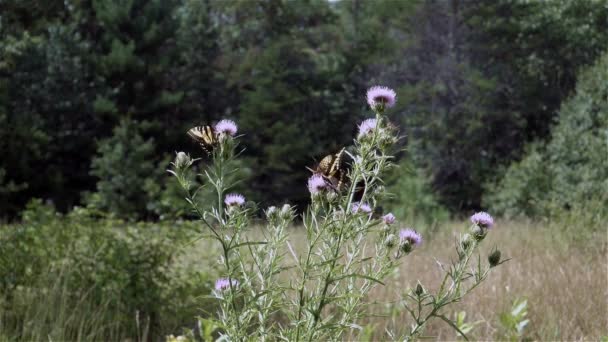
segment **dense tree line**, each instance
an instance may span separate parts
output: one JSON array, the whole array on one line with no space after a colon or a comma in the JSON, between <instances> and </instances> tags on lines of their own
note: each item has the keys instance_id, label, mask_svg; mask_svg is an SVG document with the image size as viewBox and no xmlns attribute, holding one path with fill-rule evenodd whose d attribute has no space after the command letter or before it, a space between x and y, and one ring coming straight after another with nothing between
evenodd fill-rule
<instances>
[{"instance_id":1,"label":"dense tree line","mask_svg":"<svg viewBox=\"0 0 608 342\"><path fill-rule=\"evenodd\" d=\"M249 198L267 205L285 200L298 204L306 203L306 167L326 154L350 143L364 107L362 98L366 87L378 83L396 88L400 105L390 114L406 134L408 163L426 172L440 202L456 212L480 207L484 186L497 180L511 161L521 158L526 143L548 137L559 106L573 91L578 70L596 59L608 46L608 2L603 0L525 1L472 1L316 0L296 1L132 0L28 1L6 0L0 2L0 210L3 216L14 216L33 196L50 200L62 211L84 203L122 216L157 217L182 200L163 172L175 150L196 151L183 134L190 126L230 117L239 123L246 147L242 172L249 177L243 189Z\"/></svg>"}]
</instances>

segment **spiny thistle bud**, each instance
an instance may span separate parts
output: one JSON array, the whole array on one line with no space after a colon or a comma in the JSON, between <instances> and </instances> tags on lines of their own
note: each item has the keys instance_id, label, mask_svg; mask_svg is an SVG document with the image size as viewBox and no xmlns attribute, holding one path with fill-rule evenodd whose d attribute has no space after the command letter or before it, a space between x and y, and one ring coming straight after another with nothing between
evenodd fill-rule
<instances>
[{"instance_id":1,"label":"spiny thistle bud","mask_svg":"<svg viewBox=\"0 0 608 342\"><path fill-rule=\"evenodd\" d=\"M274 222L278 217L279 212L278 211L277 207L273 206L269 207L268 207L265 213L267 218L270 222Z\"/></svg>"},{"instance_id":2,"label":"spiny thistle bud","mask_svg":"<svg viewBox=\"0 0 608 342\"><path fill-rule=\"evenodd\" d=\"M175 159L174 164L176 168L176 169L181 170L186 168L190 166L192 163L190 156L183 152L178 152Z\"/></svg>"},{"instance_id":3,"label":"spiny thistle bud","mask_svg":"<svg viewBox=\"0 0 608 342\"><path fill-rule=\"evenodd\" d=\"M294 214L293 209L289 204L284 204L281 209L280 214L281 218L287 221L289 221L293 218Z\"/></svg>"},{"instance_id":4,"label":"spiny thistle bud","mask_svg":"<svg viewBox=\"0 0 608 342\"><path fill-rule=\"evenodd\" d=\"M425 290L422 285L418 282L418 283L415 289L414 293L418 296L420 296L425 293Z\"/></svg>"},{"instance_id":5,"label":"spiny thistle bud","mask_svg":"<svg viewBox=\"0 0 608 342\"><path fill-rule=\"evenodd\" d=\"M471 228L471 235L478 241L482 241L485 237L487 234L487 230L482 227L477 225L473 225Z\"/></svg>"},{"instance_id":6,"label":"spiny thistle bud","mask_svg":"<svg viewBox=\"0 0 608 342\"><path fill-rule=\"evenodd\" d=\"M471 235L467 233L467 234L464 235L461 240L461 246L464 251L468 250L471 246L473 244L472 237Z\"/></svg>"},{"instance_id":7,"label":"spiny thistle bud","mask_svg":"<svg viewBox=\"0 0 608 342\"><path fill-rule=\"evenodd\" d=\"M391 249L396 246L397 242L397 237L393 234L389 234L386 238L384 242L385 246L390 249Z\"/></svg>"},{"instance_id":8,"label":"spiny thistle bud","mask_svg":"<svg viewBox=\"0 0 608 342\"><path fill-rule=\"evenodd\" d=\"M500 250L496 249L488 256L488 261L490 265L490 267L494 267L498 265L500 262L501 257L501 253Z\"/></svg>"}]
</instances>

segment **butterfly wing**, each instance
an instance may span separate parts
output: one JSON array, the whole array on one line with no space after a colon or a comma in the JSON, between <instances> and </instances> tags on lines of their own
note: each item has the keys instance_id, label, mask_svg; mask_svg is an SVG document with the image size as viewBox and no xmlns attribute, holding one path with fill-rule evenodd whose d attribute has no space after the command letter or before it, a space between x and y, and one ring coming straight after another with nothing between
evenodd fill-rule
<instances>
[{"instance_id":1,"label":"butterfly wing","mask_svg":"<svg viewBox=\"0 0 608 342\"><path fill-rule=\"evenodd\" d=\"M200 144L200 145L205 152L210 155L212 150L216 146L218 141L215 133L212 127L208 126L198 126L192 128L187 132L190 137L195 141Z\"/></svg>"}]
</instances>

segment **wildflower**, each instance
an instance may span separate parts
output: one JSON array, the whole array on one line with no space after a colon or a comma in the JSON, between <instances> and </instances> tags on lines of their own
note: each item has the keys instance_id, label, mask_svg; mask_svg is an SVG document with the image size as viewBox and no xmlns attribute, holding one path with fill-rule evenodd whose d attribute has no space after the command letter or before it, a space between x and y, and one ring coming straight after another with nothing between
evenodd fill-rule
<instances>
[{"instance_id":1,"label":"wildflower","mask_svg":"<svg viewBox=\"0 0 608 342\"><path fill-rule=\"evenodd\" d=\"M321 175L315 174L308 179L308 189L312 195L318 194L321 191L327 188L327 183Z\"/></svg>"},{"instance_id":2,"label":"wildflower","mask_svg":"<svg viewBox=\"0 0 608 342\"><path fill-rule=\"evenodd\" d=\"M366 203L365 203L356 202L352 204L352 212L355 213L361 212L364 213L371 213L372 211L372 209L370 205Z\"/></svg>"},{"instance_id":3,"label":"wildflower","mask_svg":"<svg viewBox=\"0 0 608 342\"><path fill-rule=\"evenodd\" d=\"M394 223L395 221L395 217L392 213L388 213L382 217L384 223L388 225L390 225Z\"/></svg>"},{"instance_id":4,"label":"wildflower","mask_svg":"<svg viewBox=\"0 0 608 342\"><path fill-rule=\"evenodd\" d=\"M239 285L239 281L235 279L224 278L220 278L216 280L215 285L215 290L218 291L222 291L228 289L232 286L232 287L236 287Z\"/></svg>"},{"instance_id":5,"label":"wildflower","mask_svg":"<svg viewBox=\"0 0 608 342\"><path fill-rule=\"evenodd\" d=\"M494 221L492 217L492 216L485 212L479 212L477 213L476 213L470 217L471 222L483 228L488 229L492 228Z\"/></svg>"},{"instance_id":6,"label":"wildflower","mask_svg":"<svg viewBox=\"0 0 608 342\"><path fill-rule=\"evenodd\" d=\"M393 107L396 102L396 95L395 91L387 87L381 86L374 86L369 88L367 92L367 101L370 106L373 110L377 110L381 111L387 108Z\"/></svg>"},{"instance_id":7,"label":"wildflower","mask_svg":"<svg viewBox=\"0 0 608 342\"><path fill-rule=\"evenodd\" d=\"M410 228L405 228L407 229L402 229L399 234L400 240L403 244L403 242L408 242L413 245L416 246L420 245L422 242L422 238L420 234L414 230Z\"/></svg>"},{"instance_id":8,"label":"wildflower","mask_svg":"<svg viewBox=\"0 0 608 342\"><path fill-rule=\"evenodd\" d=\"M225 198L224 203L229 206L239 206L243 205L245 201L245 197L239 194L227 194Z\"/></svg>"},{"instance_id":9,"label":"wildflower","mask_svg":"<svg viewBox=\"0 0 608 342\"><path fill-rule=\"evenodd\" d=\"M220 121L219 121L214 127L216 134L223 134L233 136L237 133L237 126L235 122L231 120L228 120L224 119Z\"/></svg>"},{"instance_id":10,"label":"wildflower","mask_svg":"<svg viewBox=\"0 0 608 342\"><path fill-rule=\"evenodd\" d=\"M358 138L360 139L366 136L372 132L377 126L377 121L375 118L371 118L363 121L358 127L359 127Z\"/></svg>"},{"instance_id":11,"label":"wildflower","mask_svg":"<svg viewBox=\"0 0 608 342\"><path fill-rule=\"evenodd\" d=\"M401 229L399 234L400 240L400 247L403 252L407 253L411 252L414 247L419 245L422 243L422 239L421 235L411 228Z\"/></svg>"}]
</instances>

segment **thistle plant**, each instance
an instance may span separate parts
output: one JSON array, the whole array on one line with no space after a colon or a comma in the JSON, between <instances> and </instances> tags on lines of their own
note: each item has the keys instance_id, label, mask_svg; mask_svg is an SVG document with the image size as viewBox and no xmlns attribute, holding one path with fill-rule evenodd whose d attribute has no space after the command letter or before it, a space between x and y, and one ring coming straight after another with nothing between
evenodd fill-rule
<instances>
[{"instance_id":1,"label":"thistle plant","mask_svg":"<svg viewBox=\"0 0 608 342\"><path fill-rule=\"evenodd\" d=\"M427 323L432 319L439 319L444 321L460 334L467 341L466 333L459 328L457 322L452 320L445 315L445 307L458 302L486 279L491 269L507 261L501 261L501 252L496 249L488 256L487 261L482 261L481 256L477 254L477 260L471 265L474 259L473 257L478 247L494 224L493 218L485 212L479 212L470 217L472 223L468 233L461 236L456 243L457 260L448 265L437 262L444 274L440 287L435 293L429 293L420 283L406 295L402 303L404 307L413 319L414 323L409 331L399 338L399 340L409 341L417 338L422 334Z\"/></svg>"},{"instance_id":2,"label":"thistle plant","mask_svg":"<svg viewBox=\"0 0 608 342\"><path fill-rule=\"evenodd\" d=\"M288 204L265 209L266 224L255 227L256 235L249 232L253 210L242 195L231 192L235 184L230 183L238 148L237 125L231 120L222 120L213 127L207 126L193 128L188 133L209 155L209 162L203 174L197 175L216 193L217 202L209 208L203 208L196 198L201 189L194 189L190 168L196 160L182 152L178 153L171 172L185 190L187 200L202 222L204 236L216 240L222 252L218 259L223 273L216 283L213 295L221 302L217 322L223 340L287 340L291 341L338 340L354 329L360 329L358 322L369 314L367 296L374 287L385 285L384 281L398 266L402 260L422 243L422 236L413 229L400 227L394 215L380 213L377 208L385 195L382 176L393 165L391 151L399 138L396 128L386 115L386 110L396 104L396 93L387 87L371 87L367 93L367 102L374 115L361 123L352 146L326 156L313 169L307 182L311 203L301 216L301 224L306 236L303 250L296 250L289 238L287 231L295 218L295 210ZM400 340L409 340L420 335L428 320L435 318L443 319L459 329L440 312L443 307L458 301L486 278L488 271L479 264L477 270L467 271L474 250L493 224L491 217L477 213L470 233L462 237L457 247L459 260L449 267L442 266L447 273L437 294L431 296L420 284L403 302L416 323ZM473 278L473 284L465 289L464 282ZM500 263L499 257L491 266Z\"/></svg>"}]
</instances>

